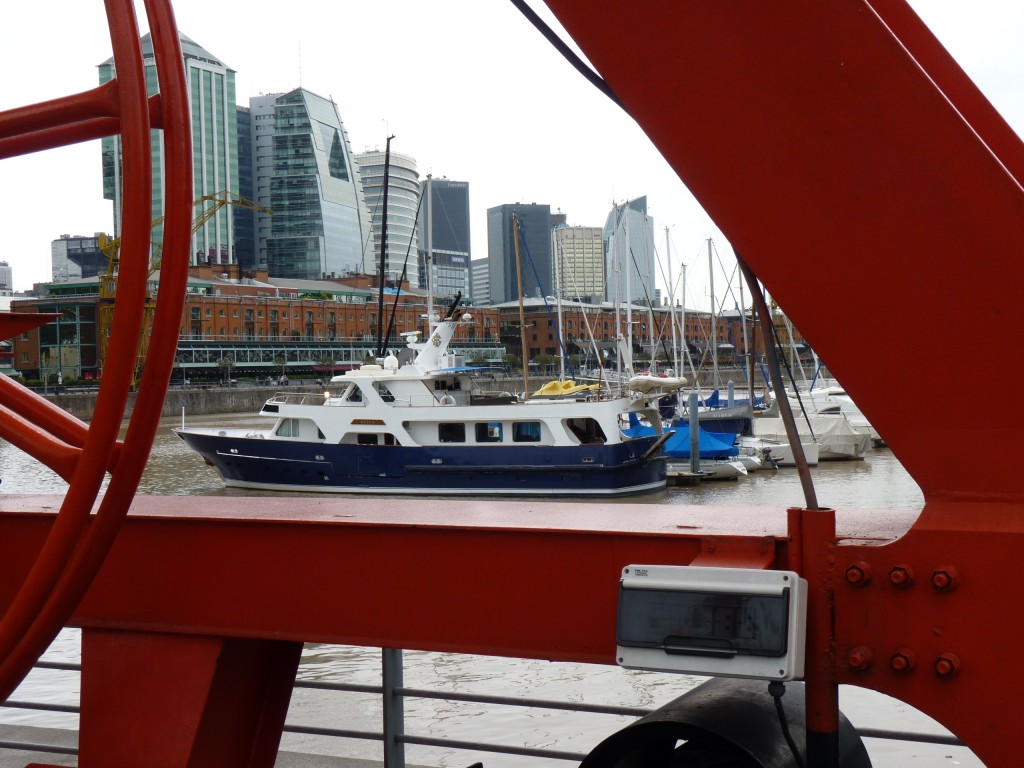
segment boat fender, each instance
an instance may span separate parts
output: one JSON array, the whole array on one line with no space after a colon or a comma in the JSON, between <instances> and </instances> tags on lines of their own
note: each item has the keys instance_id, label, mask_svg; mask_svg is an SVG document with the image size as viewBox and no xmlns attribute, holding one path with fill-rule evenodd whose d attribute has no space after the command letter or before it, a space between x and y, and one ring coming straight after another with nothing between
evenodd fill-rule
<instances>
[{"instance_id":1,"label":"boat fender","mask_svg":"<svg viewBox=\"0 0 1024 768\"><path fill-rule=\"evenodd\" d=\"M445 394L440 399L440 404L447 406L455 405L456 401L451 395Z\"/></svg>"}]
</instances>

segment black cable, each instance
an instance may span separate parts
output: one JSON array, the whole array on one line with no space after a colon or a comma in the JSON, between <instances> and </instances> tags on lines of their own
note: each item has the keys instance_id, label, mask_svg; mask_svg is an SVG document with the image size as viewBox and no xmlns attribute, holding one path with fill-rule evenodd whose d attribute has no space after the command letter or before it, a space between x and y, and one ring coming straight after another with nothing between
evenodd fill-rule
<instances>
[{"instance_id":1,"label":"black cable","mask_svg":"<svg viewBox=\"0 0 1024 768\"><path fill-rule=\"evenodd\" d=\"M768 691L773 698L778 715L782 732L796 763L799 768L804 768L804 763L800 753L789 729L788 720L785 713L782 702L782 697L785 693L785 686L783 682L779 681L770 681Z\"/></svg>"},{"instance_id":2,"label":"black cable","mask_svg":"<svg viewBox=\"0 0 1024 768\"><path fill-rule=\"evenodd\" d=\"M530 21L564 58L592 84L628 114L629 112L605 80L585 63L569 46L560 39L557 35L533 10L524 0L512 0L513 5Z\"/></svg>"}]
</instances>

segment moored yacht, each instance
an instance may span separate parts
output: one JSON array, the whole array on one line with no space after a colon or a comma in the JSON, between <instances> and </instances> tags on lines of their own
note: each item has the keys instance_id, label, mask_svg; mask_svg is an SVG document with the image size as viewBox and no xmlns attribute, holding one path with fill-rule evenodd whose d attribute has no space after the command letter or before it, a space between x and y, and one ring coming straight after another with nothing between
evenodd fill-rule
<instances>
[{"instance_id":1,"label":"moored yacht","mask_svg":"<svg viewBox=\"0 0 1024 768\"><path fill-rule=\"evenodd\" d=\"M525 399L506 393L479 392L470 367L448 346L459 324L471 319L453 307L444 319L434 323L425 342L416 331L405 335L407 349L333 378L324 393L281 393L267 400L259 414L272 421L266 430L183 426L174 432L218 471L227 486L283 491L464 496L528 496L607 497L646 493L663 489L666 482L666 462L661 450L665 435L628 437L618 427L632 412L657 418L657 401L665 392L656 390L604 397L597 390L566 388L567 395Z\"/></svg>"}]
</instances>

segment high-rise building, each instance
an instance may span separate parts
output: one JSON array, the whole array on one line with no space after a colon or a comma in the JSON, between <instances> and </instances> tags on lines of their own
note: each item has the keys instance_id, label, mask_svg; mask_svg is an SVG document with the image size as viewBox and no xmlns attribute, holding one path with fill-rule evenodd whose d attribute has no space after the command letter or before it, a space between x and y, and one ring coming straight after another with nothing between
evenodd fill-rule
<instances>
[{"instance_id":1,"label":"high-rise building","mask_svg":"<svg viewBox=\"0 0 1024 768\"><path fill-rule=\"evenodd\" d=\"M421 184L421 200L418 224L420 252L420 286L430 287L434 296L454 296L459 293L465 298L470 298L471 292L470 264L471 258L470 241L469 188L468 182L428 177Z\"/></svg>"},{"instance_id":2,"label":"high-rise building","mask_svg":"<svg viewBox=\"0 0 1024 768\"><path fill-rule=\"evenodd\" d=\"M615 205L607 218L603 232L605 247L605 297L606 301L621 302L630 301L644 303L655 302L655 251L653 218L647 214L647 197L643 196L623 204Z\"/></svg>"},{"instance_id":3,"label":"high-rise building","mask_svg":"<svg viewBox=\"0 0 1024 768\"><path fill-rule=\"evenodd\" d=\"M248 107L236 106L238 147L238 176L239 182L238 193L244 198L251 200L255 198L252 136L253 124L251 111ZM255 249L255 210L242 206L231 206L231 212L235 246L234 251L237 262L243 271L249 271L257 268Z\"/></svg>"},{"instance_id":4,"label":"high-rise building","mask_svg":"<svg viewBox=\"0 0 1024 768\"><path fill-rule=\"evenodd\" d=\"M105 273L107 268L107 258L99 249L97 236L75 236L64 234L58 239L51 242L51 264L52 278L55 283L93 277Z\"/></svg>"},{"instance_id":5,"label":"high-rise building","mask_svg":"<svg viewBox=\"0 0 1024 768\"><path fill-rule=\"evenodd\" d=\"M12 269L6 261L0 261L0 291L13 291L13 276Z\"/></svg>"},{"instance_id":6,"label":"high-rise building","mask_svg":"<svg viewBox=\"0 0 1024 768\"><path fill-rule=\"evenodd\" d=\"M236 107L235 102L235 72L185 35L181 36L192 123L194 199L226 191L239 193ZM224 206L193 236L192 263L235 263L232 206ZM114 232L119 235L122 206L120 135L102 139L103 185L104 197L114 202ZM154 131L152 141L153 173L153 218L158 219L164 212L162 192L164 169L162 132ZM158 91L152 38L147 34L141 42L149 93ZM100 83L109 82L115 76L113 58L99 65ZM154 242L162 242L162 229L158 224L153 233Z\"/></svg>"},{"instance_id":7,"label":"high-rise building","mask_svg":"<svg viewBox=\"0 0 1024 768\"><path fill-rule=\"evenodd\" d=\"M476 259L471 262L471 287L470 296L475 305L485 305L491 303L490 297L488 263L488 258L484 258Z\"/></svg>"},{"instance_id":8,"label":"high-rise building","mask_svg":"<svg viewBox=\"0 0 1024 768\"><path fill-rule=\"evenodd\" d=\"M564 213L552 216L549 205L527 204L507 204L487 209L488 235L488 267L491 303L500 303L517 300L520 296L531 297L551 295L553 286L551 268L551 230L555 223L564 223ZM517 272L516 242L513 227L513 213L519 222L519 263ZM517 276L521 271L522 287Z\"/></svg>"},{"instance_id":9,"label":"high-rise building","mask_svg":"<svg viewBox=\"0 0 1024 768\"><path fill-rule=\"evenodd\" d=\"M554 262L553 273L558 286L557 295L562 297L589 300L595 296L603 299L605 288L605 271L603 230L599 227L571 226L559 226L554 229Z\"/></svg>"},{"instance_id":10,"label":"high-rise building","mask_svg":"<svg viewBox=\"0 0 1024 768\"><path fill-rule=\"evenodd\" d=\"M411 287L420 288L419 259L419 247L417 233L417 213L420 191L415 158L391 151L388 160L387 239L384 269L387 280L399 281L404 275ZM354 155L359 168L365 200L372 219L374 251L364 265L364 272L379 274L382 230L384 219L383 200L386 158L386 152L375 150Z\"/></svg>"},{"instance_id":11,"label":"high-rise building","mask_svg":"<svg viewBox=\"0 0 1024 768\"><path fill-rule=\"evenodd\" d=\"M251 139L251 167L253 171L253 201L274 213L254 213L254 258L256 266L267 268L271 276L294 279L313 279L363 272L366 259L372 257L371 224L350 142L335 103L300 87L288 93L262 96L250 99Z\"/></svg>"}]
</instances>

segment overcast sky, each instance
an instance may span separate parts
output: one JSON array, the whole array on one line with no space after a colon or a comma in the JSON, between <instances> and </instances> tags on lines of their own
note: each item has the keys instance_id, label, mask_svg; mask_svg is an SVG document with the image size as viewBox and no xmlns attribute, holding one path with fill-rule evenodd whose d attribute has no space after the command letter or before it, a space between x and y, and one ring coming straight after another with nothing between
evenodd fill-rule
<instances>
[{"instance_id":1,"label":"overcast sky","mask_svg":"<svg viewBox=\"0 0 1024 768\"><path fill-rule=\"evenodd\" d=\"M469 181L473 258L486 257L486 209L506 202L543 203L566 213L570 225L602 226L611 204L646 194L654 221L659 260L665 262L665 230L668 226L674 277L687 264L687 306L708 307L708 272L705 240L710 236L731 270L730 246L636 125L574 71L507 0L375 0L371 2L300 0L284 5L278 0L178 0L175 5L180 30L236 71L237 101L245 106L250 96L302 87L336 100L355 152L382 146L388 132L396 135L391 148L416 159L420 173ZM12 264L16 290L51 278L50 242L62 234L87 235L112 229L110 203L102 199L99 142L0 162L0 259ZM0 110L90 89L98 83L96 66L110 56L109 36L100 0L39 0L6 15L0 29ZM1024 131L1024 6L1019 0L913 0L912 4L1019 133ZM716 294L722 300L723 275L715 274ZM532 6L551 20L538 0Z\"/></svg>"}]
</instances>

